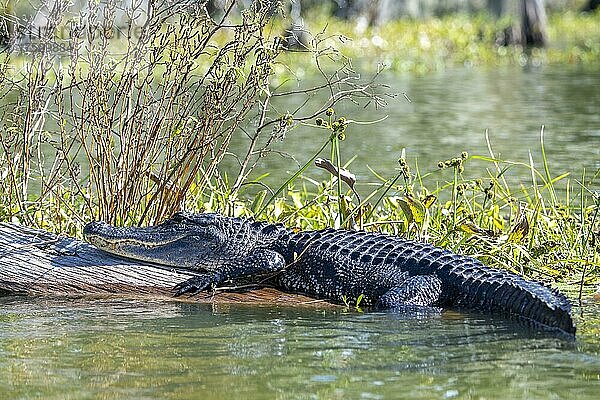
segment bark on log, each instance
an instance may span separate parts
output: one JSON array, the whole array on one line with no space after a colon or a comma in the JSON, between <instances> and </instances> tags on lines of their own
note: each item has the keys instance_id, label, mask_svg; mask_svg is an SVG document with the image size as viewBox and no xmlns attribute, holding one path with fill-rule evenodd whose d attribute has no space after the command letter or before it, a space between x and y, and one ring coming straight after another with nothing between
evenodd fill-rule
<instances>
[{"instance_id":1,"label":"bark on log","mask_svg":"<svg viewBox=\"0 0 600 400\"><path fill-rule=\"evenodd\" d=\"M174 298L172 287L194 275L189 270L177 269L156 265L139 263L114 256L76 239L60 235L55 235L45 231L6 223L0 223L0 292L34 295L46 294L71 296L94 295L109 295L125 297L146 297L198 302L295 305L314 305L325 306L326 304L307 297L283 293L276 290L267 288L243 292L234 292L202 293L196 296Z\"/></svg>"}]
</instances>

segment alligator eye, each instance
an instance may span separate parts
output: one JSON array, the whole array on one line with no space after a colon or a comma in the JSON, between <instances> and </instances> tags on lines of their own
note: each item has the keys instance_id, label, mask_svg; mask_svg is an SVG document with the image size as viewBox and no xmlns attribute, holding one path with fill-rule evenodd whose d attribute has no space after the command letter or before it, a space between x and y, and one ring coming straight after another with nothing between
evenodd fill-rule
<instances>
[{"instance_id":1,"label":"alligator eye","mask_svg":"<svg viewBox=\"0 0 600 400\"><path fill-rule=\"evenodd\" d=\"M182 211L174 214L167 222L171 223L180 224L193 224L202 226L205 225L204 219L201 215L197 215Z\"/></svg>"},{"instance_id":2,"label":"alligator eye","mask_svg":"<svg viewBox=\"0 0 600 400\"><path fill-rule=\"evenodd\" d=\"M178 212L174 214L169 220L175 222L182 222L187 219L188 219L186 213L182 212Z\"/></svg>"}]
</instances>

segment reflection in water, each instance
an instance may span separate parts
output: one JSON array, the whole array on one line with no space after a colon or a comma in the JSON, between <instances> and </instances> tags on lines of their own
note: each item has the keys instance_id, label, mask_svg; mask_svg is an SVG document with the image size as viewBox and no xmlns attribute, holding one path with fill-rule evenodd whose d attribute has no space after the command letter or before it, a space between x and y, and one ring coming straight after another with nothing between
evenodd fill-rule
<instances>
[{"instance_id":1,"label":"reflection in water","mask_svg":"<svg viewBox=\"0 0 600 400\"><path fill-rule=\"evenodd\" d=\"M76 301L44 298L0 297L0 393L9 397L79 398L86 397L115 398L290 398L450 398L454 397L519 398L595 398L600 377L600 343L593 329L582 333L576 343L519 328L513 323L484 316L450 312L417 318L404 314L343 312L327 310L246 306L225 306L214 309L209 305L184 304L154 301L81 299ZM591 304L596 320L600 310Z\"/></svg>"}]
</instances>

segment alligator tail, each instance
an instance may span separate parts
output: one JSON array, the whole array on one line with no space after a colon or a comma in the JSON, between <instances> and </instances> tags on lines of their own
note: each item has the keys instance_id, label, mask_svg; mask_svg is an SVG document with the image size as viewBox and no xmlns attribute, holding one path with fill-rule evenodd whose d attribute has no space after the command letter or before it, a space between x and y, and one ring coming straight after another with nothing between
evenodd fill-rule
<instances>
[{"instance_id":1,"label":"alligator tail","mask_svg":"<svg viewBox=\"0 0 600 400\"><path fill-rule=\"evenodd\" d=\"M576 329L571 314L571 305L568 299L561 293L538 282L527 280L510 272L487 267L474 258L457 255L445 252L443 256L432 261L430 265L437 271L436 275L442 280L443 286L448 288L442 296L445 301L453 307L492 311L520 317L554 330L558 329L570 335L575 335Z\"/></svg>"}]
</instances>

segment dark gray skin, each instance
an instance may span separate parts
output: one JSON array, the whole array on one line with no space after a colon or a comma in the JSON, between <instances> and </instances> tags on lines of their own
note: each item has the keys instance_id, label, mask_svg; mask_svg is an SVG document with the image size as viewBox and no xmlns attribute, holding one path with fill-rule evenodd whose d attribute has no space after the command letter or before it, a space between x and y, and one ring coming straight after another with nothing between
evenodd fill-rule
<instances>
[{"instance_id":1,"label":"dark gray skin","mask_svg":"<svg viewBox=\"0 0 600 400\"><path fill-rule=\"evenodd\" d=\"M178 213L162 224L144 228L117 228L101 222L90 223L83 229L86 240L103 250L129 258L198 271L198 275L178 285L175 295L192 294L229 282L250 282L337 303L344 301L353 304L361 296L361 304L383 310L410 309L416 307L437 307L474 310L517 317L531 321L546 328L574 335L576 330L571 315L571 305L564 295L535 281L526 280L512 273L487 267L474 258L458 255L434 246L384 234L331 229L294 233L281 225L223 216L219 214L198 214Z\"/></svg>"}]
</instances>

